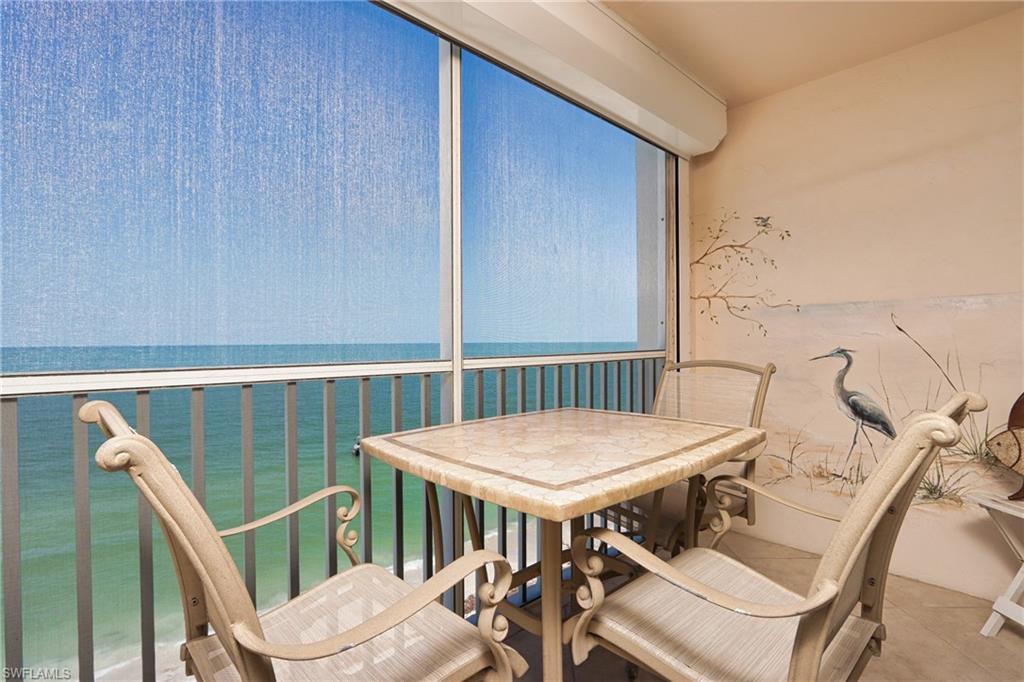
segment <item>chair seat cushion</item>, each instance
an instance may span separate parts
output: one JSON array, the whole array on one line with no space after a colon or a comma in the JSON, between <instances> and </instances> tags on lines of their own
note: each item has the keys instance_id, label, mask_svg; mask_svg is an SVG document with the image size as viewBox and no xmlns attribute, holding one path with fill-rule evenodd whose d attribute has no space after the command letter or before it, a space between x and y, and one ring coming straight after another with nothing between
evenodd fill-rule
<instances>
[{"instance_id":1,"label":"chair seat cushion","mask_svg":"<svg viewBox=\"0 0 1024 682\"><path fill-rule=\"evenodd\" d=\"M492 657L477 628L435 602L395 628L357 647L328 658L311 661L274 660L275 674L279 680L371 680L406 681L464 679L491 665ZM273 642L313 642L342 632L363 622L411 592L414 588L381 567L371 564L362 564L340 573L284 604L259 616L266 640ZM240 676L215 635L188 642L188 648L200 678L206 682L238 680Z\"/></svg>"},{"instance_id":2,"label":"chair seat cushion","mask_svg":"<svg viewBox=\"0 0 1024 682\"><path fill-rule=\"evenodd\" d=\"M671 679L747 681L752 680L777 682L786 678L799 618L765 619L737 614L694 596L652 574L645 574L609 595L590 623L590 632L649 665L657 672ZM767 604L794 603L802 598L750 568L716 551L699 548L685 551L669 561L674 567L697 580L739 598ZM851 615L824 654L820 680L846 680L876 628L875 623Z\"/></svg>"}]
</instances>

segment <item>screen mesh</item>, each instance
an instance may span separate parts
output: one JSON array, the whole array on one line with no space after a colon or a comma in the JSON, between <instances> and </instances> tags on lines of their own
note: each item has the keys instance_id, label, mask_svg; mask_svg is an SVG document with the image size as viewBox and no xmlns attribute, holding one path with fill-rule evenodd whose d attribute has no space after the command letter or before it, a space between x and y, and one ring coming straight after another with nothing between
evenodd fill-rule
<instances>
[{"instance_id":1,"label":"screen mesh","mask_svg":"<svg viewBox=\"0 0 1024 682\"><path fill-rule=\"evenodd\" d=\"M463 268L464 331L467 355L539 354L664 348L666 159L663 151L573 104L473 54L463 54Z\"/></svg>"}]
</instances>

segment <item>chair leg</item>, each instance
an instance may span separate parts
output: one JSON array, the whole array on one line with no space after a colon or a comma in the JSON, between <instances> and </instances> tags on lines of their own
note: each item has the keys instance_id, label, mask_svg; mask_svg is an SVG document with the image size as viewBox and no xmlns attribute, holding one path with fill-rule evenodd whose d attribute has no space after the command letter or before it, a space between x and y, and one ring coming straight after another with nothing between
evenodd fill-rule
<instances>
[{"instance_id":1,"label":"chair leg","mask_svg":"<svg viewBox=\"0 0 1024 682\"><path fill-rule=\"evenodd\" d=\"M702 494L706 478L702 475L696 475L688 479L685 526L684 541L684 548L689 549L697 546L698 536L707 496Z\"/></svg>"},{"instance_id":2,"label":"chair leg","mask_svg":"<svg viewBox=\"0 0 1024 682\"><path fill-rule=\"evenodd\" d=\"M755 510L755 494L750 490L745 491L745 515L748 525L754 525L756 521ZM756 483L756 458L745 463L743 475L746 479L752 483Z\"/></svg>"},{"instance_id":3,"label":"chair leg","mask_svg":"<svg viewBox=\"0 0 1024 682\"><path fill-rule=\"evenodd\" d=\"M665 489L664 488L654 492L652 508L643 529L645 536L644 547L650 551L654 551L660 520Z\"/></svg>"},{"instance_id":4,"label":"chair leg","mask_svg":"<svg viewBox=\"0 0 1024 682\"><path fill-rule=\"evenodd\" d=\"M685 518L675 525L669 535L668 542L666 548L673 557L679 554L680 547L684 545L688 526L688 522Z\"/></svg>"},{"instance_id":5,"label":"chair leg","mask_svg":"<svg viewBox=\"0 0 1024 682\"><path fill-rule=\"evenodd\" d=\"M483 537L482 519L477 520L472 501L468 496L462 495L463 501L463 507L466 523L469 529L472 546L474 550L479 550L484 548ZM484 584L488 581L487 571L485 567L481 567L477 572L477 586Z\"/></svg>"}]
</instances>

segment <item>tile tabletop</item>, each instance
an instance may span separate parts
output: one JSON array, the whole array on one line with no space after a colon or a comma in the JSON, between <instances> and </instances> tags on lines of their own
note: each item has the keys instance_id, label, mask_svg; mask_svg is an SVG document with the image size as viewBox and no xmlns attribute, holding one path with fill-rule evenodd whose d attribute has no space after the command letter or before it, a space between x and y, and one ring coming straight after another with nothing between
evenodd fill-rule
<instances>
[{"instance_id":1,"label":"tile tabletop","mask_svg":"<svg viewBox=\"0 0 1024 682\"><path fill-rule=\"evenodd\" d=\"M746 451L766 439L764 430L689 421L649 415L573 408L563 408L432 427L361 439L360 450L401 470L456 491L552 521L563 521L637 497L703 472Z\"/></svg>"}]
</instances>

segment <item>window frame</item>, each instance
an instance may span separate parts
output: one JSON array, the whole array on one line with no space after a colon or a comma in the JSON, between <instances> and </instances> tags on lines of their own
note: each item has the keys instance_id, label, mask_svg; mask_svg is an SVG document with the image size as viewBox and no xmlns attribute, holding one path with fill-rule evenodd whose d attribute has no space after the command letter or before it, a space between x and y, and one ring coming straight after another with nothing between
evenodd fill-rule
<instances>
[{"instance_id":1,"label":"window frame","mask_svg":"<svg viewBox=\"0 0 1024 682\"><path fill-rule=\"evenodd\" d=\"M437 35L439 44L439 115L440 127L439 156L441 257L440 360L450 364L451 371L443 376L441 387L441 417L444 422L461 422L463 413L464 377L467 371L565 363L570 358L578 358L582 362L594 362L626 353L648 353L669 361L681 361L689 345L683 334L683 321L687 319L680 305L681 268L677 267L684 253L680 231L680 196L688 193L688 164L676 155L642 136L610 120L589 108L484 54L466 47L408 16L397 14ZM503 357L465 357L463 333L462 241L462 55L464 51L488 62L644 141L664 153L665 276L664 291L665 334L663 347L647 351L624 351L617 353L590 353Z\"/></svg>"}]
</instances>

